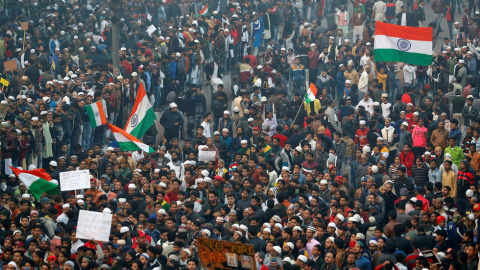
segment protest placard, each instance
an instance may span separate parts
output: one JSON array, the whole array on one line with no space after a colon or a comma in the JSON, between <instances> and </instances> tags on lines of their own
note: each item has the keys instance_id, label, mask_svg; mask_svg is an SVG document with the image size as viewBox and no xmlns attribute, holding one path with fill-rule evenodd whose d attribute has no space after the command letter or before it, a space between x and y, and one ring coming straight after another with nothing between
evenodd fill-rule
<instances>
[{"instance_id":1,"label":"protest placard","mask_svg":"<svg viewBox=\"0 0 480 270\"><path fill-rule=\"evenodd\" d=\"M111 232L112 214L82 210L80 210L76 234L77 238L89 240L103 241L108 242L110 233Z\"/></svg>"},{"instance_id":2,"label":"protest placard","mask_svg":"<svg viewBox=\"0 0 480 270\"><path fill-rule=\"evenodd\" d=\"M90 179L89 170L81 170L77 171L73 171L61 172L60 175L60 183L61 191L69 191L73 190L86 189L90 188Z\"/></svg>"},{"instance_id":3,"label":"protest placard","mask_svg":"<svg viewBox=\"0 0 480 270\"><path fill-rule=\"evenodd\" d=\"M18 66L16 60L8 60L10 61L5 61L4 64L5 69L7 72L10 71L14 71L18 69Z\"/></svg>"},{"instance_id":4,"label":"protest placard","mask_svg":"<svg viewBox=\"0 0 480 270\"><path fill-rule=\"evenodd\" d=\"M421 254L426 258L429 263L434 264L439 264L441 263L437 256L436 255L432 250L427 250L425 251L421 251Z\"/></svg>"},{"instance_id":5,"label":"protest placard","mask_svg":"<svg viewBox=\"0 0 480 270\"><path fill-rule=\"evenodd\" d=\"M198 238L199 243L198 248L199 257L203 267L207 269L223 269L227 270L232 269L249 269L256 270L256 265L254 261L255 251L253 245L242 244L226 241L220 241L207 238Z\"/></svg>"},{"instance_id":6,"label":"protest placard","mask_svg":"<svg viewBox=\"0 0 480 270\"><path fill-rule=\"evenodd\" d=\"M198 161L204 161L206 162L211 161L215 161L216 157L216 151L199 151Z\"/></svg>"}]
</instances>

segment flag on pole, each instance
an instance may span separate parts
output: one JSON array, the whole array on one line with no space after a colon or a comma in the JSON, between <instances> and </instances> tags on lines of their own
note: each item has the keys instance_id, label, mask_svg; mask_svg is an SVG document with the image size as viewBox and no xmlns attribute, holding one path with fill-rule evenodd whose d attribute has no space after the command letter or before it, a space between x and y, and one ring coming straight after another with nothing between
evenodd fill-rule
<instances>
[{"instance_id":1,"label":"flag on pole","mask_svg":"<svg viewBox=\"0 0 480 270\"><path fill-rule=\"evenodd\" d=\"M58 184L52 183L50 175L46 173L44 169L23 170L9 166L14 173L26 186L35 198L39 200L42 194L46 193L50 195L59 195L59 188Z\"/></svg>"},{"instance_id":2,"label":"flag on pole","mask_svg":"<svg viewBox=\"0 0 480 270\"><path fill-rule=\"evenodd\" d=\"M200 15L204 15L208 13L208 2L204 7L199 13Z\"/></svg>"},{"instance_id":3,"label":"flag on pole","mask_svg":"<svg viewBox=\"0 0 480 270\"><path fill-rule=\"evenodd\" d=\"M429 66L432 62L432 27L414 27L402 26L380 22L379 21L376 25L374 51L374 57L375 61L391 61L408 63L414 65Z\"/></svg>"},{"instance_id":4,"label":"flag on pole","mask_svg":"<svg viewBox=\"0 0 480 270\"><path fill-rule=\"evenodd\" d=\"M314 101L317 94L317 90L316 86L312 83L311 83L307 92L305 96L305 100L307 104Z\"/></svg>"},{"instance_id":5,"label":"flag on pole","mask_svg":"<svg viewBox=\"0 0 480 270\"><path fill-rule=\"evenodd\" d=\"M139 139L144 135L147 130L151 127L154 122L156 118L154 111L146 93L143 83L140 83L139 89L137 94L135 103L132 109L132 111L124 130L128 133Z\"/></svg>"},{"instance_id":6,"label":"flag on pole","mask_svg":"<svg viewBox=\"0 0 480 270\"><path fill-rule=\"evenodd\" d=\"M109 126L119 146L122 151L130 151L143 150L144 152L153 153L154 151L153 149L136 138L133 135L129 134L124 130L111 124L109 124Z\"/></svg>"},{"instance_id":7,"label":"flag on pole","mask_svg":"<svg viewBox=\"0 0 480 270\"><path fill-rule=\"evenodd\" d=\"M86 106L86 110L89 117L92 128L98 127L107 124L107 121L104 108L101 101L99 101Z\"/></svg>"}]
</instances>

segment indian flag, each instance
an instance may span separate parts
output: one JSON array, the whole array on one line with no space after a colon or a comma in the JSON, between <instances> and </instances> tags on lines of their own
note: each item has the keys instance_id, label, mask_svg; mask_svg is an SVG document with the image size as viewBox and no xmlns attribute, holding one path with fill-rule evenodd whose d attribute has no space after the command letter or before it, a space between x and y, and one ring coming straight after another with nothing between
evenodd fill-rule
<instances>
[{"instance_id":1,"label":"indian flag","mask_svg":"<svg viewBox=\"0 0 480 270\"><path fill-rule=\"evenodd\" d=\"M154 152L153 148L150 147L139 140L130 134L129 134L124 130L111 124L109 124L109 126L119 146L122 151L131 151L142 150L145 152L152 153Z\"/></svg>"},{"instance_id":2,"label":"indian flag","mask_svg":"<svg viewBox=\"0 0 480 270\"><path fill-rule=\"evenodd\" d=\"M204 7L199 13L200 15L204 15L208 13L208 2Z\"/></svg>"},{"instance_id":3,"label":"indian flag","mask_svg":"<svg viewBox=\"0 0 480 270\"><path fill-rule=\"evenodd\" d=\"M35 198L39 200L42 194L46 193L50 195L59 195L59 188L58 184L52 183L50 175L46 173L44 169L23 170L9 166L14 173L26 186Z\"/></svg>"},{"instance_id":4,"label":"indian flag","mask_svg":"<svg viewBox=\"0 0 480 270\"><path fill-rule=\"evenodd\" d=\"M141 138L152 125L156 118L154 111L146 93L143 83L140 83L139 89L137 94L135 103L132 109L132 111L124 130L128 133L132 135L137 138Z\"/></svg>"},{"instance_id":5,"label":"indian flag","mask_svg":"<svg viewBox=\"0 0 480 270\"><path fill-rule=\"evenodd\" d=\"M311 83L307 92L305 96L305 100L307 104L314 101L316 97L317 93L317 90L316 86L312 83Z\"/></svg>"},{"instance_id":6,"label":"indian flag","mask_svg":"<svg viewBox=\"0 0 480 270\"><path fill-rule=\"evenodd\" d=\"M381 22L377 22L376 25L374 48L374 55L375 61L383 61L390 62L390 61L407 63L415 65L428 66L432 63L432 27L416 27L400 26Z\"/></svg>"},{"instance_id":7,"label":"indian flag","mask_svg":"<svg viewBox=\"0 0 480 270\"><path fill-rule=\"evenodd\" d=\"M90 123L92 127L93 128L101 126L108 123L106 118L105 111L101 102L102 101L99 101L86 106L86 110L90 120Z\"/></svg>"}]
</instances>

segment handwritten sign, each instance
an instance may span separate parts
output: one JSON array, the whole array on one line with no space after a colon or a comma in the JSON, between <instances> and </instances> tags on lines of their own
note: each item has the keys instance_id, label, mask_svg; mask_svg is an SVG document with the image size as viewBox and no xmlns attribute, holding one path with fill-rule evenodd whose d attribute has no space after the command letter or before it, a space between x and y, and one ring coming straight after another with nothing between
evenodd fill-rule
<instances>
[{"instance_id":1,"label":"handwritten sign","mask_svg":"<svg viewBox=\"0 0 480 270\"><path fill-rule=\"evenodd\" d=\"M199 153L198 160L201 161L209 162L210 161L215 161L216 157L216 151L199 151Z\"/></svg>"},{"instance_id":2,"label":"handwritten sign","mask_svg":"<svg viewBox=\"0 0 480 270\"><path fill-rule=\"evenodd\" d=\"M77 238L90 240L103 241L108 242L110 233L113 214L104 213L82 210L80 210L76 234Z\"/></svg>"},{"instance_id":3,"label":"handwritten sign","mask_svg":"<svg viewBox=\"0 0 480 270\"><path fill-rule=\"evenodd\" d=\"M7 87L9 86L9 81L3 78L0 78L0 83Z\"/></svg>"},{"instance_id":4,"label":"handwritten sign","mask_svg":"<svg viewBox=\"0 0 480 270\"><path fill-rule=\"evenodd\" d=\"M199 238L199 244L198 248L201 262L203 267L207 269L240 269L249 269L256 270L256 264L254 260L255 252L253 245L242 244L226 241L219 241L207 238Z\"/></svg>"},{"instance_id":5,"label":"handwritten sign","mask_svg":"<svg viewBox=\"0 0 480 270\"><path fill-rule=\"evenodd\" d=\"M73 171L61 172L60 175L60 183L61 191L69 191L73 190L86 189L90 188L90 179L89 170L81 170L77 171Z\"/></svg>"}]
</instances>

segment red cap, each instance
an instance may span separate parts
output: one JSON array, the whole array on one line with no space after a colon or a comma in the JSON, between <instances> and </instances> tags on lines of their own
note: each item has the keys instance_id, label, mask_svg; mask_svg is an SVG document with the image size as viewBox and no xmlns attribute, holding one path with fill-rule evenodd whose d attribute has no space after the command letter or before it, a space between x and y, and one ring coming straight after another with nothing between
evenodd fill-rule
<instances>
[{"instance_id":1,"label":"red cap","mask_svg":"<svg viewBox=\"0 0 480 270\"><path fill-rule=\"evenodd\" d=\"M446 220L444 216L438 216L437 219L437 224L439 224L442 220L445 221Z\"/></svg>"},{"instance_id":2,"label":"red cap","mask_svg":"<svg viewBox=\"0 0 480 270\"><path fill-rule=\"evenodd\" d=\"M48 257L47 261L56 261L57 260L56 256L52 255Z\"/></svg>"},{"instance_id":3,"label":"red cap","mask_svg":"<svg viewBox=\"0 0 480 270\"><path fill-rule=\"evenodd\" d=\"M342 176L337 176L336 178L335 176L335 181L337 181L341 186L343 184L343 180L344 180Z\"/></svg>"},{"instance_id":4,"label":"red cap","mask_svg":"<svg viewBox=\"0 0 480 270\"><path fill-rule=\"evenodd\" d=\"M259 130L259 127L253 127L253 130Z\"/></svg>"},{"instance_id":5,"label":"red cap","mask_svg":"<svg viewBox=\"0 0 480 270\"><path fill-rule=\"evenodd\" d=\"M473 211L480 211L480 204L476 203L478 204L474 204L473 209Z\"/></svg>"},{"instance_id":6,"label":"red cap","mask_svg":"<svg viewBox=\"0 0 480 270\"><path fill-rule=\"evenodd\" d=\"M217 175L214 177L214 178L220 181L223 181L223 178L221 176Z\"/></svg>"},{"instance_id":7,"label":"red cap","mask_svg":"<svg viewBox=\"0 0 480 270\"><path fill-rule=\"evenodd\" d=\"M418 9L418 4L414 4L414 9Z\"/></svg>"},{"instance_id":8,"label":"red cap","mask_svg":"<svg viewBox=\"0 0 480 270\"><path fill-rule=\"evenodd\" d=\"M332 171L330 170L337 168L333 165L332 164L329 168L329 171Z\"/></svg>"},{"instance_id":9,"label":"red cap","mask_svg":"<svg viewBox=\"0 0 480 270\"><path fill-rule=\"evenodd\" d=\"M145 232L144 232L140 230L139 232L138 230L138 233L140 237L144 237L146 235Z\"/></svg>"}]
</instances>

